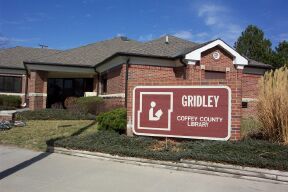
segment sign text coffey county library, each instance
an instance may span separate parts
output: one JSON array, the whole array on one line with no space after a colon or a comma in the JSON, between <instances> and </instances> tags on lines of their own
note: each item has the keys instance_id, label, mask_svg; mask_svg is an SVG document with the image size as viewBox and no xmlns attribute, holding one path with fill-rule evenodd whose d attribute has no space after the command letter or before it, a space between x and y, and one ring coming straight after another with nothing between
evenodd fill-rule
<instances>
[{"instance_id":1,"label":"sign text coffey county library","mask_svg":"<svg viewBox=\"0 0 288 192\"><path fill-rule=\"evenodd\" d=\"M135 134L140 135L189 138L219 140L229 140L231 129L231 92L229 87L223 86L139 86L134 89L133 98L133 130Z\"/></svg>"}]
</instances>

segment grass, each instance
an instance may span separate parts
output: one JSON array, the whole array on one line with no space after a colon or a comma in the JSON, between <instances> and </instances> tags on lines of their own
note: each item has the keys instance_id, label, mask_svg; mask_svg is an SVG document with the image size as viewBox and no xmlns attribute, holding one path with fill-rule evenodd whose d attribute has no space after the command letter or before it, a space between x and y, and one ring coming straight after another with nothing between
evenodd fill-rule
<instances>
[{"instance_id":1,"label":"grass","mask_svg":"<svg viewBox=\"0 0 288 192\"><path fill-rule=\"evenodd\" d=\"M95 121L89 120L32 120L27 122L27 125L24 127L16 127L6 131L0 131L0 144L14 145L25 148L41 151L45 151L47 146L45 141L52 139L64 137L68 137L72 135L83 134L83 135L95 132L97 131L97 126L95 125Z\"/></svg>"},{"instance_id":2,"label":"grass","mask_svg":"<svg viewBox=\"0 0 288 192\"><path fill-rule=\"evenodd\" d=\"M259 85L260 88L257 105L258 111L257 115L260 122L264 125L261 130L264 136L271 141L276 142L282 142L288 144L288 104L287 100L288 96L288 67L282 67L282 68L266 73L261 79Z\"/></svg>"},{"instance_id":3,"label":"grass","mask_svg":"<svg viewBox=\"0 0 288 192\"><path fill-rule=\"evenodd\" d=\"M155 138L143 137L128 137L114 132L102 131L97 132L84 135L79 135L57 140L50 140L48 144L58 147L100 152L123 156L139 157L151 159L171 161L178 161L181 159L190 159L216 162L255 167L283 170L288 170L288 146L272 143L267 141L253 140L249 139L241 141L235 142L230 141L226 142L219 141L191 140L182 140L182 143L177 140L169 140L167 146L165 140L160 140Z\"/></svg>"},{"instance_id":4,"label":"grass","mask_svg":"<svg viewBox=\"0 0 288 192\"><path fill-rule=\"evenodd\" d=\"M272 169L284 170L288 170L288 146L280 144L273 143L266 141L247 139L235 142L230 141L226 142L217 141L174 139L176 140L169 139L166 144L165 139L146 137L129 137L110 131L98 131L95 121L89 120L29 120L26 127L13 128L7 131L0 131L0 144L14 145L29 149L45 151L47 147L47 143L52 146L91 151L107 153L114 155L126 156L169 161L178 161L181 159L190 159L215 162Z\"/></svg>"},{"instance_id":5,"label":"grass","mask_svg":"<svg viewBox=\"0 0 288 192\"><path fill-rule=\"evenodd\" d=\"M241 138L244 139L252 137L258 134L259 134L261 127L261 123L254 117L248 117L246 118L242 118L241 123Z\"/></svg>"}]
</instances>

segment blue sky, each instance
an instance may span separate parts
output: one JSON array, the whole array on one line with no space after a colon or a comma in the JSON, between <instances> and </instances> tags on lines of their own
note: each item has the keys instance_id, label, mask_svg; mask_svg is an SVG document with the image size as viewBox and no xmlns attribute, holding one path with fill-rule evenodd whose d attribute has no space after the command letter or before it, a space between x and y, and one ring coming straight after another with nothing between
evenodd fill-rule
<instances>
[{"instance_id":1,"label":"blue sky","mask_svg":"<svg viewBox=\"0 0 288 192\"><path fill-rule=\"evenodd\" d=\"M15 45L36 47L40 44L44 44L49 46L49 48L66 49L122 35L141 41L146 41L157 38L165 34L170 34L196 42L203 42L220 37L232 46L237 38L247 25L252 24L256 25L264 31L266 36L273 42L273 46L277 45L279 41L288 40L288 0L261 1L243 0L234 1L228 0L205 1L195 0L118 0L36 0L0 0L0 42L4 42L6 47L17 46Z\"/></svg>"}]
</instances>

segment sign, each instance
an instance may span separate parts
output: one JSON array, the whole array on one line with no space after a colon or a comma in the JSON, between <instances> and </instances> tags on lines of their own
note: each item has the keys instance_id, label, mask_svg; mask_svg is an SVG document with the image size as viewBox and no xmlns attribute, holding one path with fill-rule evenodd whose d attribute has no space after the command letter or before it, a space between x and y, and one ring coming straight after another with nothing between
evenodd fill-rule
<instances>
[{"instance_id":1,"label":"sign","mask_svg":"<svg viewBox=\"0 0 288 192\"><path fill-rule=\"evenodd\" d=\"M229 87L225 86L138 86L134 88L133 97L133 107L132 116L133 132L137 135L188 138L203 139L218 140L227 140L230 138L231 130L231 91Z\"/></svg>"}]
</instances>

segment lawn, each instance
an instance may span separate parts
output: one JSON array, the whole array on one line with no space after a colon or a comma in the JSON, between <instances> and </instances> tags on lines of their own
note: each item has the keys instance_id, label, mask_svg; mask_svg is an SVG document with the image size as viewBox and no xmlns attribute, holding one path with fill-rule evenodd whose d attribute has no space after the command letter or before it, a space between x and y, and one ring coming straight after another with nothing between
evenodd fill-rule
<instances>
[{"instance_id":1,"label":"lawn","mask_svg":"<svg viewBox=\"0 0 288 192\"><path fill-rule=\"evenodd\" d=\"M92 133L97 131L97 127L95 121L91 120L30 120L25 127L15 127L9 130L5 131L0 131L0 144L13 145L34 150L45 151L47 146L46 143L47 140L75 135Z\"/></svg>"}]
</instances>

